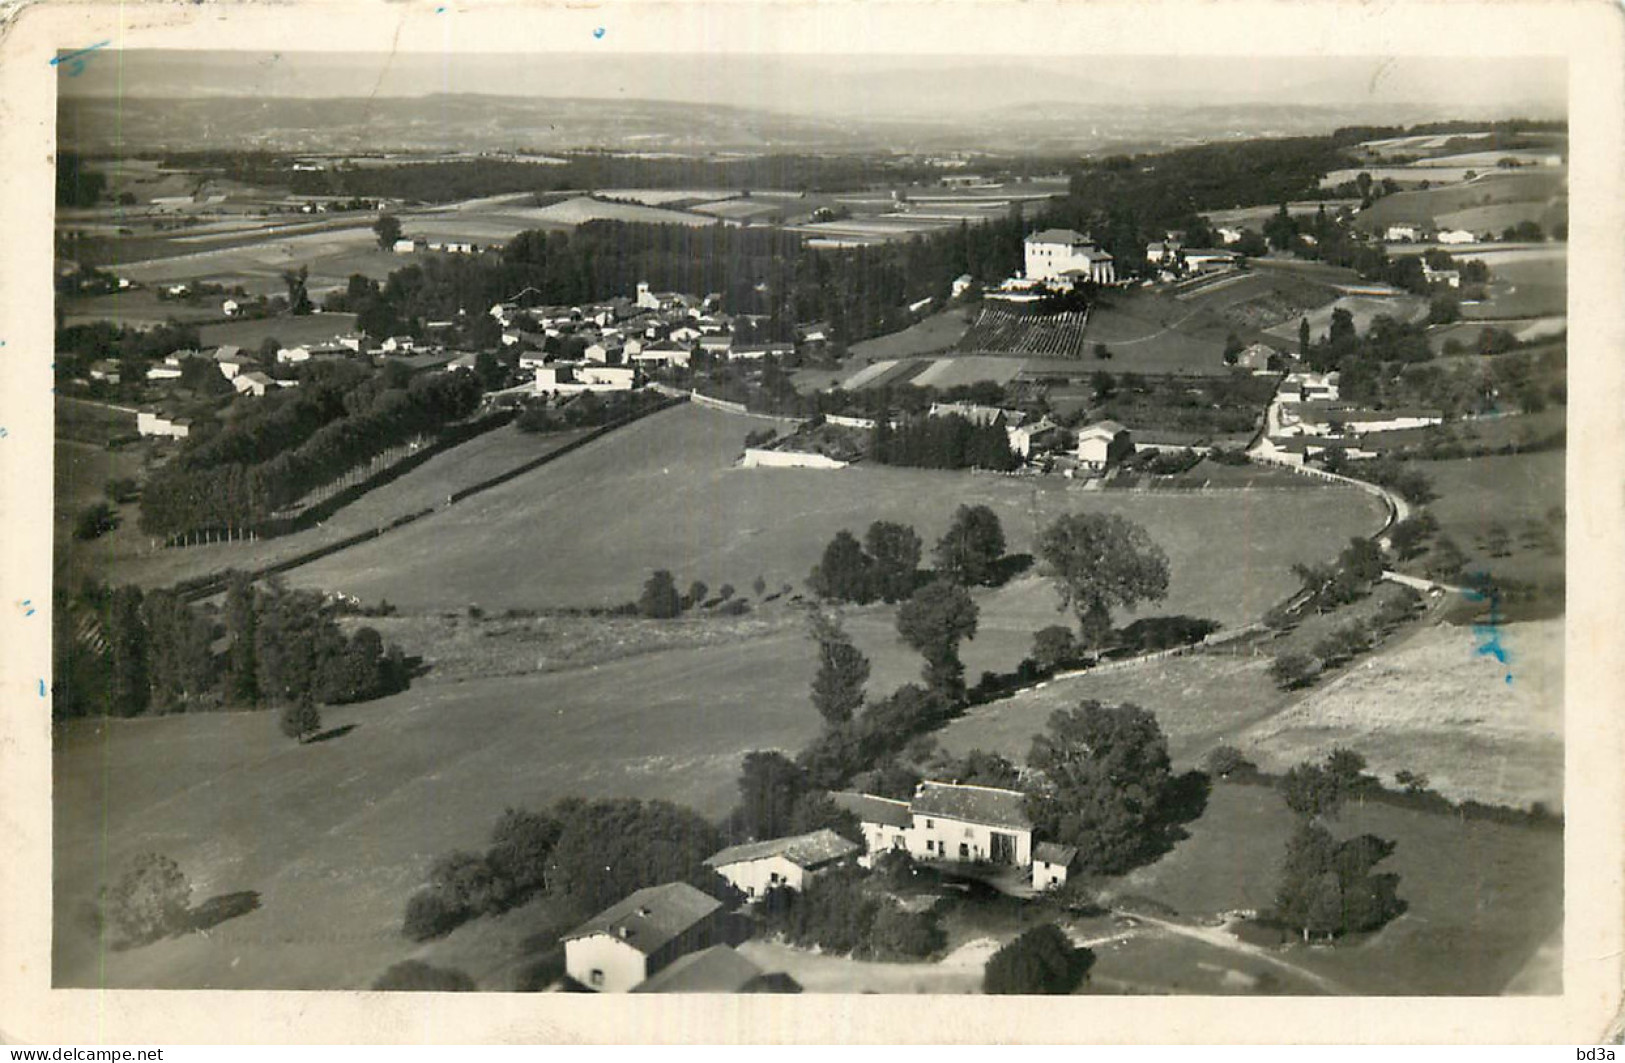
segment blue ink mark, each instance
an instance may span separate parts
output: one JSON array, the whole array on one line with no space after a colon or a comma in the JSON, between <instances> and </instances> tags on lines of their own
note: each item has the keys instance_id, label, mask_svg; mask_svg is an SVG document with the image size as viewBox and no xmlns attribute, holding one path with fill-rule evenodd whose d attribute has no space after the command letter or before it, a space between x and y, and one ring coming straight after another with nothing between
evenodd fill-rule
<instances>
[{"instance_id":1,"label":"blue ink mark","mask_svg":"<svg viewBox=\"0 0 1625 1063\"><path fill-rule=\"evenodd\" d=\"M82 74L85 68L85 59L92 53L111 44L111 40L105 40L62 56L53 57L49 61L50 65L54 67L61 66L70 77L76 77Z\"/></svg>"},{"instance_id":2,"label":"blue ink mark","mask_svg":"<svg viewBox=\"0 0 1625 1063\"><path fill-rule=\"evenodd\" d=\"M443 14L447 10L445 6L437 7L436 12L438 14Z\"/></svg>"},{"instance_id":3,"label":"blue ink mark","mask_svg":"<svg viewBox=\"0 0 1625 1063\"><path fill-rule=\"evenodd\" d=\"M0 427L0 438L5 438L9 433L7 429L3 427Z\"/></svg>"},{"instance_id":4,"label":"blue ink mark","mask_svg":"<svg viewBox=\"0 0 1625 1063\"><path fill-rule=\"evenodd\" d=\"M43 698L46 696L46 685L44 679L39 679L38 682L39 696Z\"/></svg>"},{"instance_id":5,"label":"blue ink mark","mask_svg":"<svg viewBox=\"0 0 1625 1063\"><path fill-rule=\"evenodd\" d=\"M1508 665L1512 655L1501 639L1502 616L1499 607L1500 593L1491 585L1487 590L1467 588L1464 595L1471 601L1489 601L1488 615L1484 623L1474 623L1471 628L1473 634L1479 641L1475 649L1475 655L1493 657L1499 664ZM1515 681L1510 668L1504 675L1505 684L1511 685ZM1474 574L1487 580L1487 573Z\"/></svg>"},{"instance_id":6,"label":"blue ink mark","mask_svg":"<svg viewBox=\"0 0 1625 1063\"><path fill-rule=\"evenodd\" d=\"M600 26L593 30L593 36L597 39L602 39L605 35L606 31L605 27Z\"/></svg>"},{"instance_id":7,"label":"blue ink mark","mask_svg":"<svg viewBox=\"0 0 1625 1063\"><path fill-rule=\"evenodd\" d=\"M31 606L31 600L23 600L20 604L25 609L24 616L33 616L36 610Z\"/></svg>"}]
</instances>

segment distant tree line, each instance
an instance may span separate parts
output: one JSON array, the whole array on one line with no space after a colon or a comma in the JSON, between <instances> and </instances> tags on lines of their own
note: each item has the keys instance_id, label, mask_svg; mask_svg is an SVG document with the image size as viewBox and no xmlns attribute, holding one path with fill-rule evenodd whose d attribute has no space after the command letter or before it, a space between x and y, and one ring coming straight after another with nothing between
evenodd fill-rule
<instances>
[{"instance_id":1,"label":"distant tree line","mask_svg":"<svg viewBox=\"0 0 1625 1063\"><path fill-rule=\"evenodd\" d=\"M302 375L301 387L265 394L219 432L187 440L173 460L151 475L141 498L141 529L149 535L168 537L207 530L242 532L384 450L468 416L478 406L479 384L466 374L438 373L409 378L388 372L372 376L353 362L313 366Z\"/></svg>"},{"instance_id":2,"label":"distant tree line","mask_svg":"<svg viewBox=\"0 0 1625 1063\"><path fill-rule=\"evenodd\" d=\"M243 573L232 574L223 607L189 605L173 590L94 586L59 603L57 711L64 716L101 715L128 717L141 715L356 702L404 689L409 684L409 664L398 646L386 646L377 630L365 626L347 637L338 625L336 609L317 592L288 589L276 581L259 588ZM308 728L290 736L305 737Z\"/></svg>"}]
</instances>

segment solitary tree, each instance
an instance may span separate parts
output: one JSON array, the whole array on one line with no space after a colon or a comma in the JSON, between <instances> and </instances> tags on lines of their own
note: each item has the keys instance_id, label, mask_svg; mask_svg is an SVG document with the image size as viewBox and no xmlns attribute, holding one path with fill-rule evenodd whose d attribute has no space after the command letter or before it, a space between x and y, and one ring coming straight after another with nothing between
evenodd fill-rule
<instances>
[{"instance_id":1,"label":"solitary tree","mask_svg":"<svg viewBox=\"0 0 1625 1063\"><path fill-rule=\"evenodd\" d=\"M295 739L301 744L321 729L321 719L319 709L307 691L294 700L287 702L283 708L280 719L281 732L287 737Z\"/></svg>"},{"instance_id":2,"label":"solitary tree","mask_svg":"<svg viewBox=\"0 0 1625 1063\"><path fill-rule=\"evenodd\" d=\"M850 601L865 604L874 600L875 594L871 559L856 538L849 531L841 530L828 544L820 561L814 568L808 579L808 585L818 596L838 601Z\"/></svg>"},{"instance_id":3,"label":"solitary tree","mask_svg":"<svg viewBox=\"0 0 1625 1063\"><path fill-rule=\"evenodd\" d=\"M1077 655L1077 645L1072 633L1068 627L1058 624L1045 627L1035 634L1031 655L1035 663L1042 669L1053 670L1074 659Z\"/></svg>"},{"instance_id":4,"label":"solitary tree","mask_svg":"<svg viewBox=\"0 0 1625 1063\"><path fill-rule=\"evenodd\" d=\"M129 863L120 879L104 897L104 913L124 944L139 944L158 939L183 928L189 908L191 885L174 860L160 854L149 852L137 856Z\"/></svg>"},{"instance_id":5,"label":"solitary tree","mask_svg":"<svg viewBox=\"0 0 1625 1063\"><path fill-rule=\"evenodd\" d=\"M1073 946L1066 933L1054 924L1044 924L1028 930L993 954L984 970L984 992L991 994L1033 995L1046 994L1069 994L1086 977L1094 962L1094 954L1089 948Z\"/></svg>"},{"instance_id":6,"label":"solitary tree","mask_svg":"<svg viewBox=\"0 0 1625 1063\"><path fill-rule=\"evenodd\" d=\"M901 601L912 593L921 555L922 543L917 533L909 526L894 522L876 521L868 529L865 536L865 548L873 563L872 570L875 590L887 602Z\"/></svg>"},{"instance_id":7,"label":"solitary tree","mask_svg":"<svg viewBox=\"0 0 1625 1063\"><path fill-rule=\"evenodd\" d=\"M755 751L745 754L738 782L740 803L732 818L734 828L744 837L758 839L778 837L790 833L794 814L798 803L809 788L805 773L801 768L781 753L774 751Z\"/></svg>"},{"instance_id":8,"label":"solitary tree","mask_svg":"<svg viewBox=\"0 0 1625 1063\"><path fill-rule=\"evenodd\" d=\"M1166 803L1172 779L1166 737L1152 714L1130 703L1113 708L1089 699L1073 710L1057 710L1049 719L1046 731L1034 737L1027 764L1043 776L1044 789L1032 803L1036 831L1056 842L1077 846L1081 863L1090 870L1112 875L1126 870L1160 847L1167 831Z\"/></svg>"},{"instance_id":9,"label":"solitary tree","mask_svg":"<svg viewBox=\"0 0 1625 1063\"><path fill-rule=\"evenodd\" d=\"M997 575L998 567L1006 548L1005 537L997 514L987 505L960 505L947 531L934 548L934 557L939 573L947 578L966 585L991 584Z\"/></svg>"},{"instance_id":10,"label":"solitary tree","mask_svg":"<svg viewBox=\"0 0 1625 1063\"><path fill-rule=\"evenodd\" d=\"M1301 359L1307 360L1309 355L1311 342L1311 332L1307 316L1300 318L1300 323L1298 331L1298 352Z\"/></svg>"},{"instance_id":11,"label":"solitary tree","mask_svg":"<svg viewBox=\"0 0 1625 1063\"><path fill-rule=\"evenodd\" d=\"M964 695L963 666L958 657L959 642L975 637L979 608L964 588L948 581L936 581L921 588L898 612L897 629L902 639L926 658L924 677L929 688L954 700L961 700Z\"/></svg>"},{"instance_id":12,"label":"solitary tree","mask_svg":"<svg viewBox=\"0 0 1625 1063\"><path fill-rule=\"evenodd\" d=\"M308 296L307 285L309 270L307 265L303 265L297 270L284 270L281 275L288 291L288 301L291 313L297 316L309 315L314 308Z\"/></svg>"},{"instance_id":13,"label":"solitary tree","mask_svg":"<svg viewBox=\"0 0 1625 1063\"><path fill-rule=\"evenodd\" d=\"M820 667L813 680L812 701L826 723L832 726L847 722L862 705L865 685L870 673L870 661L855 647L837 619L815 612L811 616L812 635L818 644Z\"/></svg>"},{"instance_id":14,"label":"solitary tree","mask_svg":"<svg viewBox=\"0 0 1625 1063\"><path fill-rule=\"evenodd\" d=\"M1168 591L1168 558L1142 527L1116 514L1076 513L1061 516L1041 532L1036 549L1060 595L1060 608L1072 608L1080 624L1080 644L1085 649L1100 646L1111 629L1111 607L1133 608L1143 601L1162 600Z\"/></svg>"},{"instance_id":15,"label":"solitary tree","mask_svg":"<svg viewBox=\"0 0 1625 1063\"><path fill-rule=\"evenodd\" d=\"M672 573L668 570L657 570L646 581L638 604L640 615L654 619L669 619L679 615L682 608L681 596L678 591Z\"/></svg>"},{"instance_id":16,"label":"solitary tree","mask_svg":"<svg viewBox=\"0 0 1625 1063\"><path fill-rule=\"evenodd\" d=\"M402 228L399 219L392 214L381 214L372 227L377 239L380 249L389 250L395 242L401 238Z\"/></svg>"}]
</instances>

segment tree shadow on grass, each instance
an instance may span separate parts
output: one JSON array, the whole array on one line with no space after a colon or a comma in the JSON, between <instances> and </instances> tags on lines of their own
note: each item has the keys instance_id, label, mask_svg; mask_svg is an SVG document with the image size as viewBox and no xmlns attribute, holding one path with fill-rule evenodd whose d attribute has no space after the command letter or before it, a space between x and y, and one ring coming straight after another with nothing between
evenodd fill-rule
<instances>
[{"instance_id":1,"label":"tree shadow on grass","mask_svg":"<svg viewBox=\"0 0 1625 1063\"><path fill-rule=\"evenodd\" d=\"M256 891L248 890L219 895L211 898L194 907L187 912L186 928L195 931L205 931L231 919L247 914L261 907L260 894Z\"/></svg>"},{"instance_id":2,"label":"tree shadow on grass","mask_svg":"<svg viewBox=\"0 0 1625 1063\"><path fill-rule=\"evenodd\" d=\"M313 744L333 740L347 735L357 727L357 723L351 723L326 730L308 739L306 744Z\"/></svg>"},{"instance_id":3,"label":"tree shadow on grass","mask_svg":"<svg viewBox=\"0 0 1625 1063\"><path fill-rule=\"evenodd\" d=\"M996 562L989 581L990 586L1000 587L1029 571L1035 563L1035 557L1029 553L1008 554Z\"/></svg>"}]
</instances>

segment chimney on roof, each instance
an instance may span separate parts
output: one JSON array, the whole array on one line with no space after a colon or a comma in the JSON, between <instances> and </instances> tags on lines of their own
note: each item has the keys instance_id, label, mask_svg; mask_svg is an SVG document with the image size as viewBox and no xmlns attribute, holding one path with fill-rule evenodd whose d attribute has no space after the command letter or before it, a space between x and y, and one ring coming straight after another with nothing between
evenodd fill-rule
<instances>
[{"instance_id":1,"label":"chimney on roof","mask_svg":"<svg viewBox=\"0 0 1625 1063\"><path fill-rule=\"evenodd\" d=\"M637 914L642 917L648 917L652 915L652 910L647 906L640 906L637 910Z\"/></svg>"}]
</instances>

